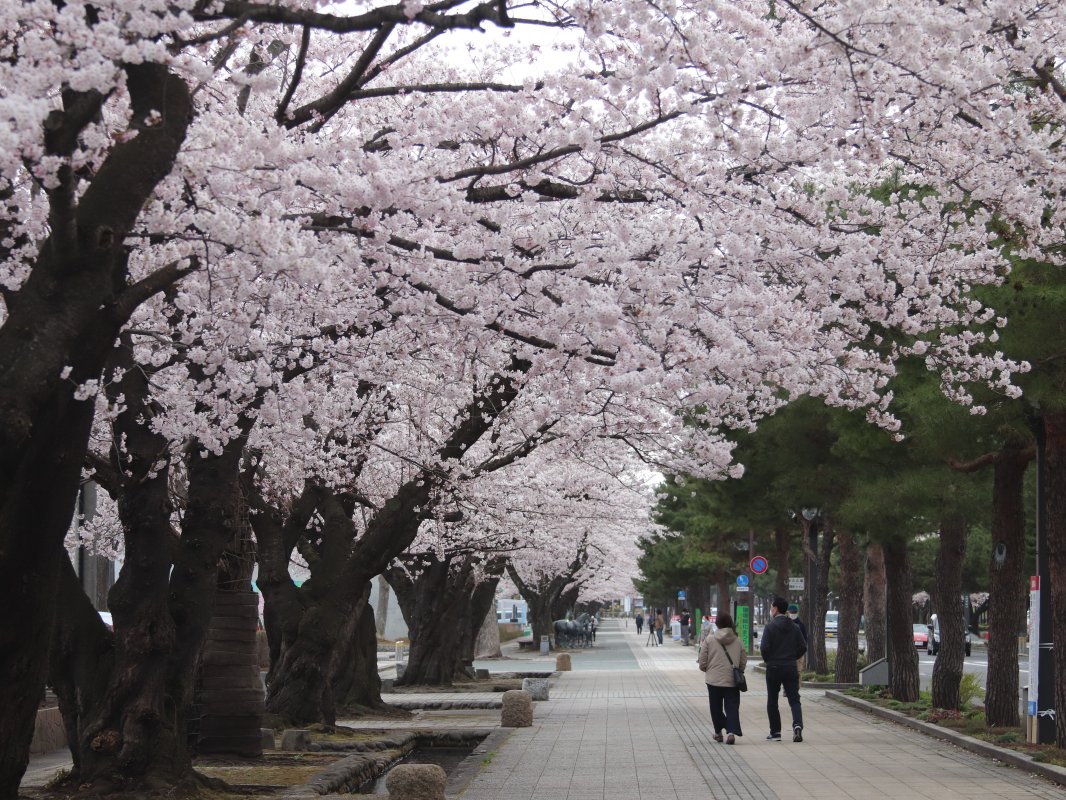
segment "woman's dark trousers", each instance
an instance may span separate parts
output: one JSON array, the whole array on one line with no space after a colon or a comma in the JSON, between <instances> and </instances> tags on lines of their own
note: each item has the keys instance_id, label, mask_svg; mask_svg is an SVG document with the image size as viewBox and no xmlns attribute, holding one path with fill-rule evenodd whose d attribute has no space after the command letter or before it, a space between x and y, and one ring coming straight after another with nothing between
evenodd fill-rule
<instances>
[{"instance_id":1,"label":"woman's dark trousers","mask_svg":"<svg viewBox=\"0 0 1066 800\"><path fill-rule=\"evenodd\" d=\"M707 684L710 712L715 734L720 734L723 729L727 732L738 736L742 735L739 713L740 699L740 691L735 687L714 686Z\"/></svg>"}]
</instances>

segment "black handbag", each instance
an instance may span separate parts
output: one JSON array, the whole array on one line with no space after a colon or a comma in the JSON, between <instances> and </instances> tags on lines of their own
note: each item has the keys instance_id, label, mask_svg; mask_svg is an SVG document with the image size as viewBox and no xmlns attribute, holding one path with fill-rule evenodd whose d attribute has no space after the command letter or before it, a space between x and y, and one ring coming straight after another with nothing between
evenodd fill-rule
<instances>
[{"instance_id":1,"label":"black handbag","mask_svg":"<svg viewBox=\"0 0 1066 800\"><path fill-rule=\"evenodd\" d=\"M744 671L737 667L734 663L724 643L719 641L728 660L732 667L733 676L736 688L741 692L746 692L748 688Z\"/></svg>"}]
</instances>

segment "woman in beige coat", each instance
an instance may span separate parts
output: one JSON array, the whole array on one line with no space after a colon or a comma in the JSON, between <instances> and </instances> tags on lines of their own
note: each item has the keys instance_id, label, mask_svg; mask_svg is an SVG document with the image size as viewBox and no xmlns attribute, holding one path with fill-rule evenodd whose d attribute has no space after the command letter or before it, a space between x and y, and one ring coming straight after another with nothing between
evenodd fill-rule
<instances>
[{"instance_id":1,"label":"woman in beige coat","mask_svg":"<svg viewBox=\"0 0 1066 800\"><path fill-rule=\"evenodd\" d=\"M739 713L740 692L735 684L732 670L734 665L744 671L748 656L735 632L733 620L728 614L720 613L716 619L718 630L704 639L699 655L698 666L705 674L715 742L723 742L722 730L726 732L725 743L733 745L736 737L742 735Z\"/></svg>"}]
</instances>

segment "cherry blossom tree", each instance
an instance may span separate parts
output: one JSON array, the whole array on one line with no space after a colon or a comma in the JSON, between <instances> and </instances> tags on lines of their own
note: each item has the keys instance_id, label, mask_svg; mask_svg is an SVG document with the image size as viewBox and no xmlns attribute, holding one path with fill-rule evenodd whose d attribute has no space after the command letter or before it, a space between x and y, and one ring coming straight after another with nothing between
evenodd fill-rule
<instances>
[{"instance_id":1,"label":"cherry blossom tree","mask_svg":"<svg viewBox=\"0 0 1066 800\"><path fill-rule=\"evenodd\" d=\"M247 441L285 374L337 356L367 356L351 386L408 353L405 333L423 328L501 353L505 340L549 391L529 406L534 419L600 405L622 442L651 462L694 473L725 470L730 453L717 429L749 426L792 394L812 393L835 403L871 406L871 417L890 425L885 379L899 353L922 353L950 387L976 379L1008 392L1012 362L980 347L995 340L997 319L966 294L973 284L1003 278L1002 237L1021 255L1056 253L1062 230L1055 145L1063 98L1058 60L1063 11L994 1L959 10L920 0L880 5L841 0L810 11L798 3L733 2L653 8L630 2L536 7L530 19L504 2L376 5L368 2L324 12L293 3L178 1L161 10L151 3L21 4L2 10L0 150L0 298L0 601L17 623L0 633L0 794L14 794L25 760L53 622L62 555L104 370L119 337L161 338L184 354L183 400L167 407L187 428L154 431L212 456L189 464L190 503L183 527L215 532L199 551L217 555ZM515 28L512 40L490 40L459 65L446 33L483 27ZM569 30L557 71L545 68L523 31L546 26ZM159 470L124 479L162 504ZM197 569L183 590L201 620L210 608L195 603L206 573ZM194 651L197 626L178 633ZM889 186L888 203L867 190Z\"/></svg>"}]
</instances>

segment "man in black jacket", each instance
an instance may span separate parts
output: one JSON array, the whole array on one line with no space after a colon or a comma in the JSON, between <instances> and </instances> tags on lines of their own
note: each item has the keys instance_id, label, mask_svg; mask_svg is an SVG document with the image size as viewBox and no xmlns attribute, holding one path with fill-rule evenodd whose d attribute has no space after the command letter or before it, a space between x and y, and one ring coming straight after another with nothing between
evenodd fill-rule
<instances>
[{"instance_id":1,"label":"man in black jacket","mask_svg":"<svg viewBox=\"0 0 1066 800\"><path fill-rule=\"evenodd\" d=\"M771 741L781 741L781 717L778 704L780 691L783 687L791 709L793 728L793 742L801 742L803 725L799 691L799 674L796 661L806 653L806 642L798 627L787 615L788 601L776 596L771 607L771 620L763 630L760 646L761 656L766 665L767 705L770 733L767 739Z\"/></svg>"}]
</instances>

